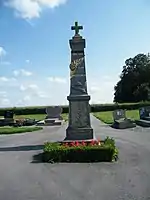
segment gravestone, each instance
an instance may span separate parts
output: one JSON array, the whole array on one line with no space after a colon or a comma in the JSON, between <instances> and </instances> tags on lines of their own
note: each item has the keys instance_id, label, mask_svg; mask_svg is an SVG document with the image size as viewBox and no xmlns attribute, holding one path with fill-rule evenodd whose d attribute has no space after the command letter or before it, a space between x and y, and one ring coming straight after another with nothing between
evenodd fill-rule
<instances>
[{"instance_id":1,"label":"gravestone","mask_svg":"<svg viewBox=\"0 0 150 200\"><path fill-rule=\"evenodd\" d=\"M114 121L122 119L125 119L126 117L126 111L121 109L119 110L117 110L113 111L113 115Z\"/></svg>"},{"instance_id":2,"label":"gravestone","mask_svg":"<svg viewBox=\"0 0 150 200\"><path fill-rule=\"evenodd\" d=\"M2 126L13 125L14 123L14 118L13 120L14 114L14 112L12 111L5 111L4 114L4 119L0 119L0 126Z\"/></svg>"},{"instance_id":3,"label":"gravestone","mask_svg":"<svg viewBox=\"0 0 150 200\"><path fill-rule=\"evenodd\" d=\"M62 112L62 108L59 106L56 106L52 107L47 107L46 110L46 115L47 113L46 119L55 118L62 119L61 116Z\"/></svg>"},{"instance_id":4,"label":"gravestone","mask_svg":"<svg viewBox=\"0 0 150 200\"><path fill-rule=\"evenodd\" d=\"M136 124L143 127L150 127L150 106L146 106L148 107L143 107L139 109L139 113L140 119L138 120L136 120Z\"/></svg>"},{"instance_id":5,"label":"gravestone","mask_svg":"<svg viewBox=\"0 0 150 200\"><path fill-rule=\"evenodd\" d=\"M146 106L148 107L143 107L139 109L140 120L141 119L150 121L150 106Z\"/></svg>"},{"instance_id":6,"label":"gravestone","mask_svg":"<svg viewBox=\"0 0 150 200\"><path fill-rule=\"evenodd\" d=\"M79 30L84 28L82 26L78 26L78 22L75 22L75 26L70 27L73 30L75 30L75 34L69 42L71 50L71 54L70 75L70 93L67 99L69 102L69 118L68 127L66 130L66 136L65 140L89 140L94 138L93 131L91 127L90 116L90 108L89 104L90 96L88 95L87 88L86 74L85 63L85 56L84 51L85 45L85 41L79 33Z\"/></svg>"},{"instance_id":7,"label":"gravestone","mask_svg":"<svg viewBox=\"0 0 150 200\"><path fill-rule=\"evenodd\" d=\"M114 128L120 129L133 128L136 126L135 122L134 124L132 120L126 117L126 111L122 109L119 110L117 110L113 111L113 116L114 122L112 126Z\"/></svg>"},{"instance_id":8,"label":"gravestone","mask_svg":"<svg viewBox=\"0 0 150 200\"><path fill-rule=\"evenodd\" d=\"M4 114L4 118L7 119L13 119L14 113L13 111L5 111Z\"/></svg>"},{"instance_id":9,"label":"gravestone","mask_svg":"<svg viewBox=\"0 0 150 200\"><path fill-rule=\"evenodd\" d=\"M37 125L40 126L51 126L58 125L62 125L64 121L61 116L62 112L62 108L59 106L50 106L52 107L47 107L46 109L46 113L47 115L45 119L46 120L44 120L37 122Z\"/></svg>"}]
</instances>

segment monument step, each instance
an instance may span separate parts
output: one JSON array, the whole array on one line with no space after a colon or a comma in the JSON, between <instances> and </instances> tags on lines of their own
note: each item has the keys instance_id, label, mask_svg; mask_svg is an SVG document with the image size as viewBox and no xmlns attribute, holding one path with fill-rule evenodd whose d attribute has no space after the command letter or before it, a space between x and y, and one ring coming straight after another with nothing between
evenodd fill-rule
<instances>
[{"instance_id":1,"label":"monument step","mask_svg":"<svg viewBox=\"0 0 150 200\"><path fill-rule=\"evenodd\" d=\"M95 138L93 133L93 129L89 127L87 128L74 128L68 127L66 131L66 136L65 140L93 140Z\"/></svg>"}]
</instances>

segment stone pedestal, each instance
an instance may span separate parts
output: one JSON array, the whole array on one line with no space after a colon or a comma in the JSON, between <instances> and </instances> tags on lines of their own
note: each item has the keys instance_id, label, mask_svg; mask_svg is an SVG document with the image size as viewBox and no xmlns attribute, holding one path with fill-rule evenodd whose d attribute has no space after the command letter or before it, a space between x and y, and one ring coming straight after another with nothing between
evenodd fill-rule
<instances>
[{"instance_id":1,"label":"stone pedestal","mask_svg":"<svg viewBox=\"0 0 150 200\"><path fill-rule=\"evenodd\" d=\"M82 38L79 34L75 34L75 35L70 41L71 54L70 75L70 94L67 98L69 102L69 122L68 127L66 131L66 140L89 140L94 138L93 133L93 129L91 128L90 115L90 109L89 104L90 96L88 95L87 88L86 76L85 61L84 49L85 47L85 39Z\"/></svg>"}]
</instances>

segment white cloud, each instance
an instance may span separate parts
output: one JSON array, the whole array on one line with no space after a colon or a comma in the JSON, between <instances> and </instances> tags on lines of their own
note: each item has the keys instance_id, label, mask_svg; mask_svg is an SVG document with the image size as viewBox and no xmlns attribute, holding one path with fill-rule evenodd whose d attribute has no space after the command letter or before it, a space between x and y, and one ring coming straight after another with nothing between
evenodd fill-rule
<instances>
[{"instance_id":1,"label":"white cloud","mask_svg":"<svg viewBox=\"0 0 150 200\"><path fill-rule=\"evenodd\" d=\"M64 78L58 77L48 77L48 81L56 83L66 83L68 81Z\"/></svg>"},{"instance_id":2,"label":"white cloud","mask_svg":"<svg viewBox=\"0 0 150 200\"><path fill-rule=\"evenodd\" d=\"M26 63L30 63L30 59L29 61L27 58Z\"/></svg>"},{"instance_id":3,"label":"white cloud","mask_svg":"<svg viewBox=\"0 0 150 200\"><path fill-rule=\"evenodd\" d=\"M5 5L10 7L14 9L15 9L15 14L20 17L25 19L29 19L36 18L40 17L40 15L43 9L46 8L51 8L51 9L56 7L60 5L66 3L67 0L7 0L7 4L6 2Z\"/></svg>"},{"instance_id":4,"label":"white cloud","mask_svg":"<svg viewBox=\"0 0 150 200\"><path fill-rule=\"evenodd\" d=\"M3 65L10 65L12 64L8 61L1 61L0 64Z\"/></svg>"},{"instance_id":5,"label":"white cloud","mask_svg":"<svg viewBox=\"0 0 150 200\"><path fill-rule=\"evenodd\" d=\"M13 77L7 77L3 76L1 77L0 78L0 89L3 90L7 91L6 88L8 89L9 88L16 87L18 83L18 81Z\"/></svg>"},{"instance_id":6,"label":"white cloud","mask_svg":"<svg viewBox=\"0 0 150 200\"><path fill-rule=\"evenodd\" d=\"M6 82L10 80L6 77L0 77L0 81L2 82Z\"/></svg>"},{"instance_id":7,"label":"white cloud","mask_svg":"<svg viewBox=\"0 0 150 200\"><path fill-rule=\"evenodd\" d=\"M6 54L6 52L4 48L0 46L0 57L7 55Z\"/></svg>"},{"instance_id":8,"label":"white cloud","mask_svg":"<svg viewBox=\"0 0 150 200\"><path fill-rule=\"evenodd\" d=\"M26 91L27 96L25 97L29 96L28 97L30 96L31 99L31 96L35 96L41 98L47 98L47 94L46 96L45 92L41 91L41 89L35 84L30 84L26 86L24 85L20 85L20 90L25 93Z\"/></svg>"},{"instance_id":9,"label":"white cloud","mask_svg":"<svg viewBox=\"0 0 150 200\"><path fill-rule=\"evenodd\" d=\"M14 76L20 76L18 75L25 76L29 76L33 75L33 73L24 69L19 69L21 70L14 70L13 72Z\"/></svg>"},{"instance_id":10,"label":"white cloud","mask_svg":"<svg viewBox=\"0 0 150 200\"><path fill-rule=\"evenodd\" d=\"M34 80L29 80L19 79L18 78L16 82L14 82L15 88L14 86L12 91L13 79L14 78L10 78L3 76L5 77L0 77L0 100L1 99L0 103L0 107L5 105L4 104L4 103L8 105L5 106L37 106L56 105L63 105L68 104L67 97L69 95L70 91L70 84L68 80L62 77L49 77L49 79L40 77L36 77L38 78ZM105 103L109 103L113 102L114 86L117 82L119 79L117 75L112 75L107 77L103 75L100 79L98 75L93 76L89 75L88 74L87 81L88 89L88 93L91 97L91 99L90 103L98 103L96 104ZM10 103L9 105L8 104L7 100L3 100L3 103L1 105L2 99L9 99ZM2 81L3 84L1 84Z\"/></svg>"},{"instance_id":11,"label":"white cloud","mask_svg":"<svg viewBox=\"0 0 150 200\"><path fill-rule=\"evenodd\" d=\"M8 78L3 76L1 77L0 78L0 82L11 82L14 81L12 82L17 81L16 79L12 77L13 78Z\"/></svg>"},{"instance_id":12,"label":"white cloud","mask_svg":"<svg viewBox=\"0 0 150 200\"><path fill-rule=\"evenodd\" d=\"M14 76L18 76L20 72L16 70L13 71Z\"/></svg>"},{"instance_id":13,"label":"white cloud","mask_svg":"<svg viewBox=\"0 0 150 200\"><path fill-rule=\"evenodd\" d=\"M26 86L22 85L20 86L20 90L23 91L30 90L35 91L39 90L38 86L35 84L31 84Z\"/></svg>"},{"instance_id":14,"label":"white cloud","mask_svg":"<svg viewBox=\"0 0 150 200\"><path fill-rule=\"evenodd\" d=\"M6 98L0 98L0 102L1 106L9 106L10 104L10 100Z\"/></svg>"},{"instance_id":15,"label":"white cloud","mask_svg":"<svg viewBox=\"0 0 150 200\"><path fill-rule=\"evenodd\" d=\"M116 75L112 76L104 76L100 78L102 79L98 79L90 80L88 86L89 93L91 96L91 103L111 103L113 102L114 92L114 87L118 80L118 76Z\"/></svg>"},{"instance_id":16,"label":"white cloud","mask_svg":"<svg viewBox=\"0 0 150 200\"><path fill-rule=\"evenodd\" d=\"M32 98L28 95L24 97L23 100L26 101L30 101L31 99Z\"/></svg>"},{"instance_id":17,"label":"white cloud","mask_svg":"<svg viewBox=\"0 0 150 200\"><path fill-rule=\"evenodd\" d=\"M31 76L32 74L32 72L24 70L25 69L21 69L21 71L20 71L23 76Z\"/></svg>"},{"instance_id":18,"label":"white cloud","mask_svg":"<svg viewBox=\"0 0 150 200\"><path fill-rule=\"evenodd\" d=\"M7 92L5 91L0 91L0 98L4 98L5 97L6 99L7 95Z\"/></svg>"}]
</instances>

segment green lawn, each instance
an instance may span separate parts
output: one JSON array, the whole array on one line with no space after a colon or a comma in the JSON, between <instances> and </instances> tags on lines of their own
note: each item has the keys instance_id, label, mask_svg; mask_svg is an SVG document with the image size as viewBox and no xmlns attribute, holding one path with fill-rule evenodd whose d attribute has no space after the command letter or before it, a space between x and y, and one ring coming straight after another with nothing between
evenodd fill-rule
<instances>
[{"instance_id":1,"label":"green lawn","mask_svg":"<svg viewBox=\"0 0 150 200\"><path fill-rule=\"evenodd\" d=\"M15 115L14 118L15 119L27 118L39 120L44 120L46 116L46 114L30 114L28 115ZM62 114L63 119L66 121L68 120L68 114L64 113L65 114ZM0 116L0 118L3 118L3 116Z\"/></svg>"},{"instance_id":2,"label":"green lawn","mask_svg":"<svg viewBox=\"0 0 150 200\"><path fill-rule=\"evenodd\" d=\"M112 111L108 111L104 112L99 112L93 113L93 115L102 121L107 124L112 124L113 122L113 118ZM125 112L127 113L126 114L127 118L131 118L131 119L135 120L139 119L139 110L129 110Z\"/></svg>"},{"instance_id":3,"label":"green lawn","mask_svg":"<svg viewBox=\"0 0 150 200\"><path fill-rule=\"evenodd\" d=\"M31 132L40 130L44 129L41 127L0 127L0 135L5 134L11 134L20 133Z\"/></svg>"}]
</instances>

